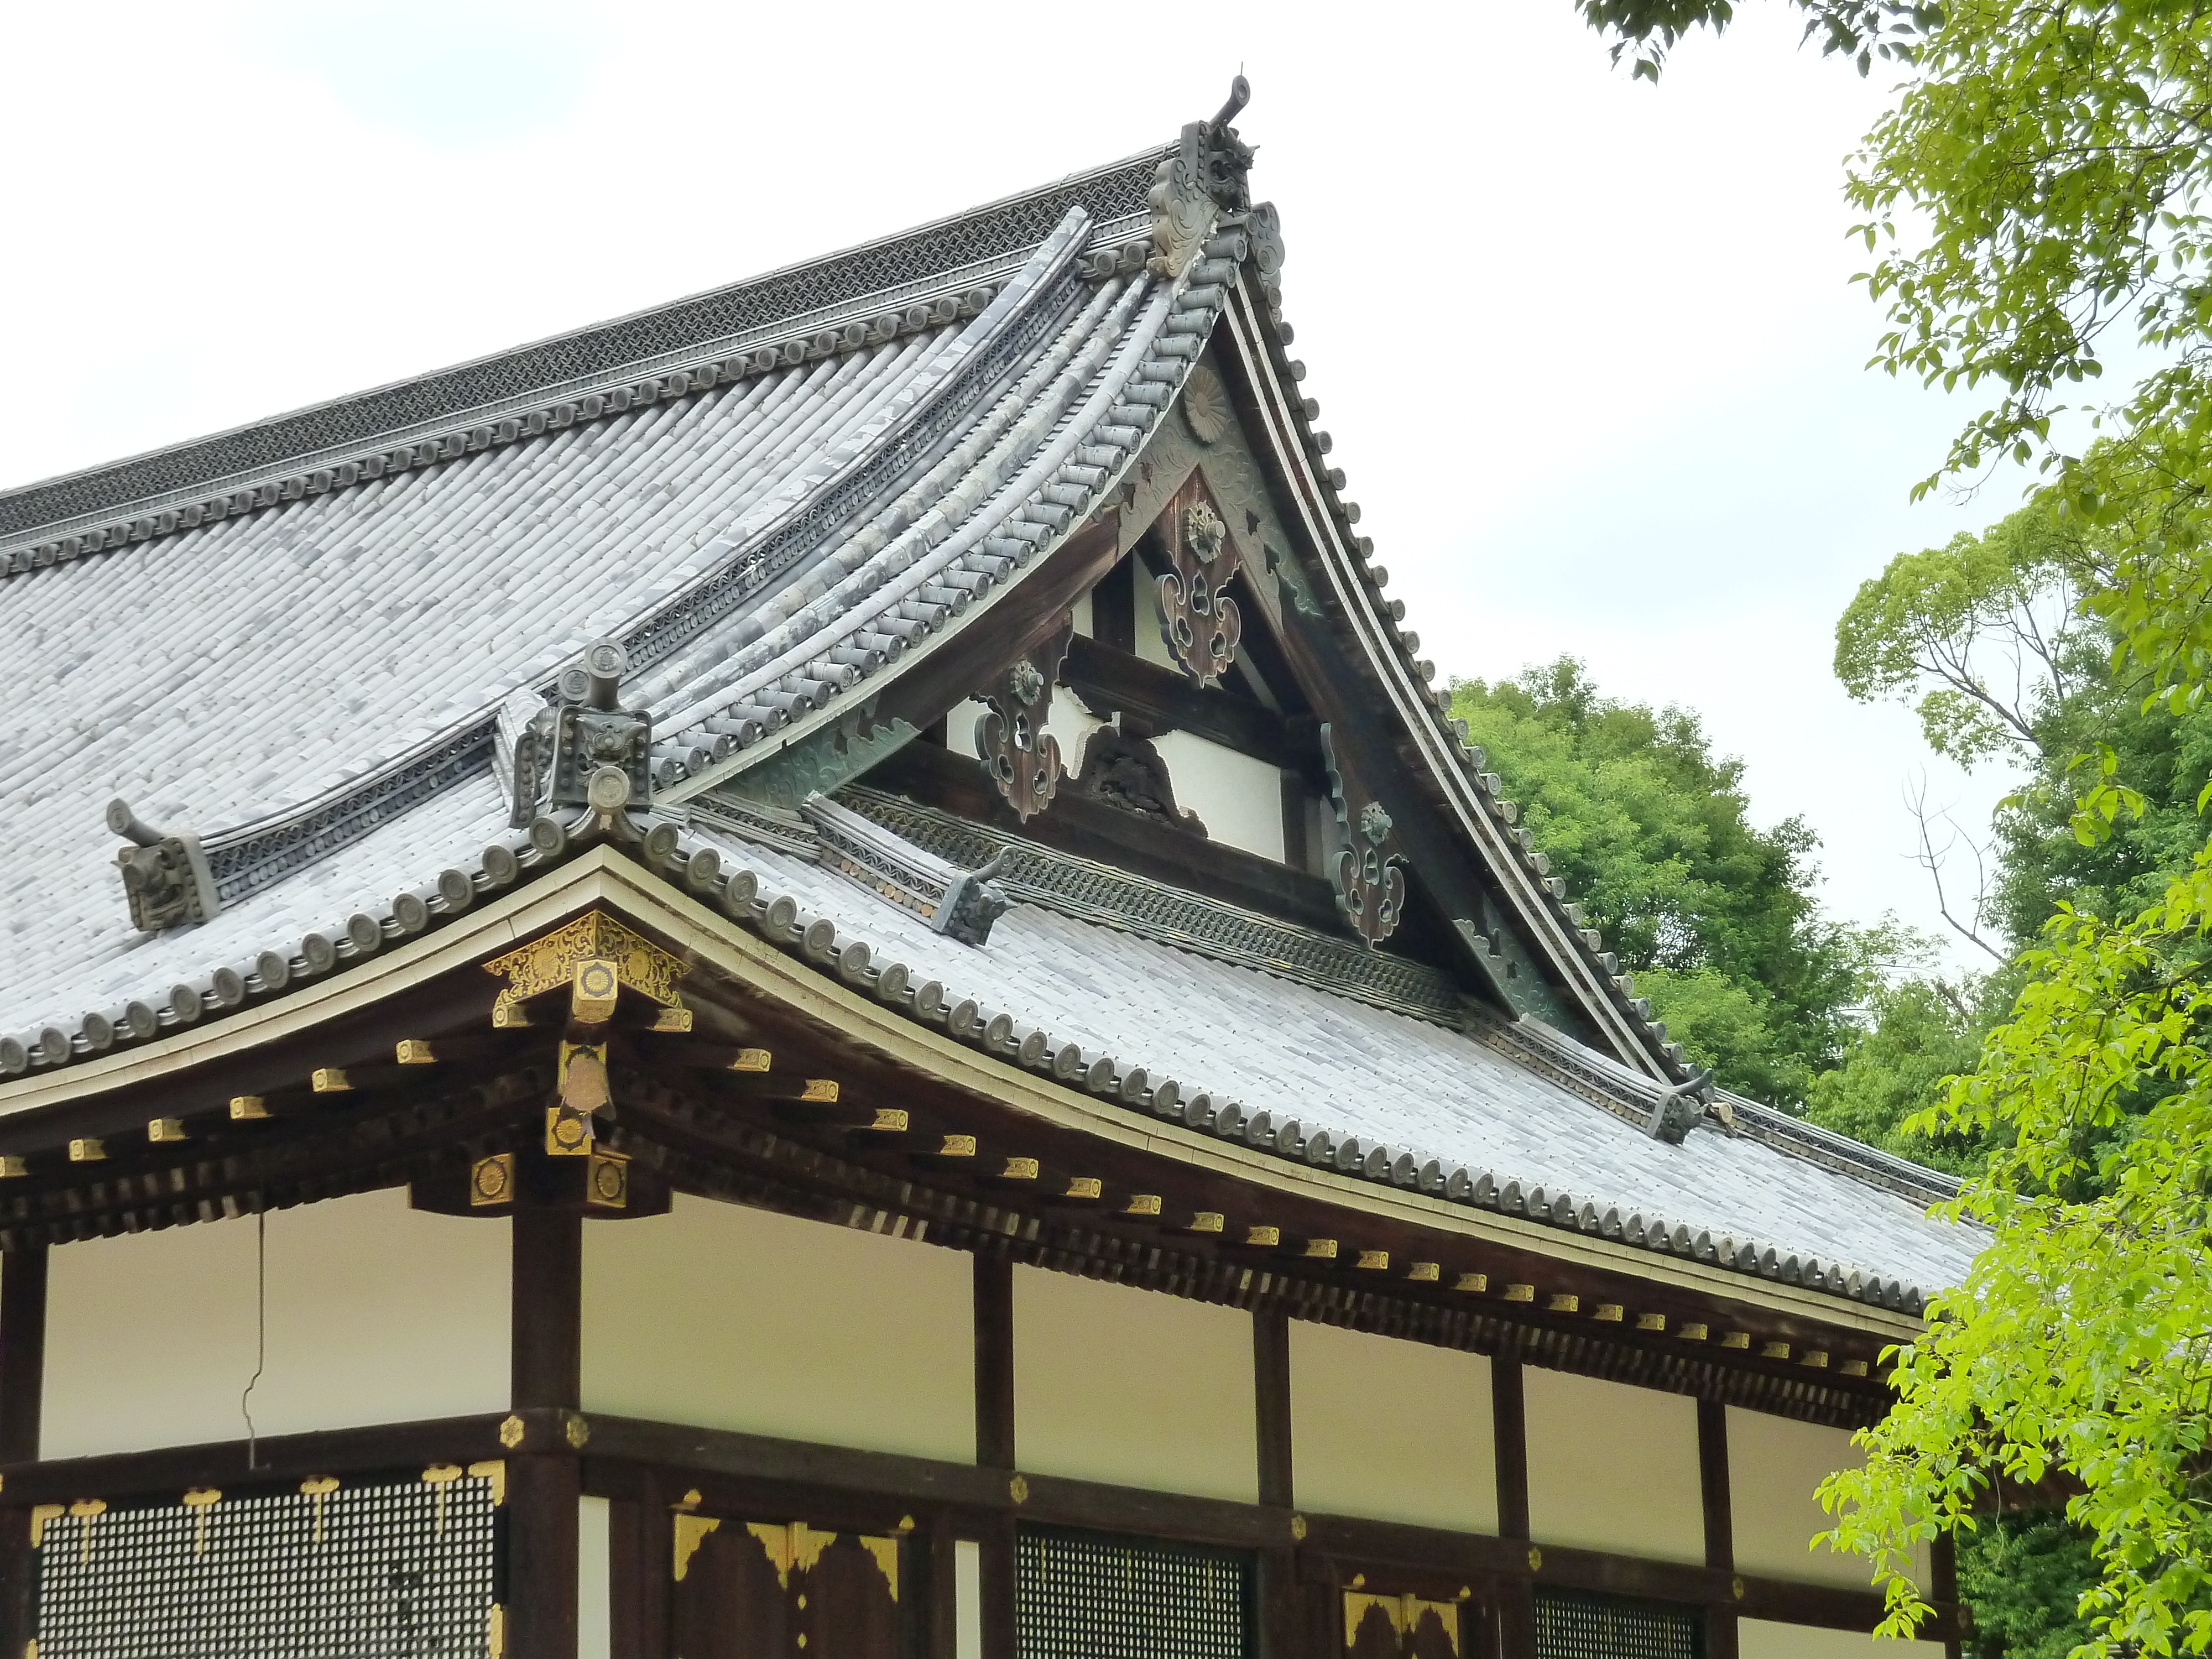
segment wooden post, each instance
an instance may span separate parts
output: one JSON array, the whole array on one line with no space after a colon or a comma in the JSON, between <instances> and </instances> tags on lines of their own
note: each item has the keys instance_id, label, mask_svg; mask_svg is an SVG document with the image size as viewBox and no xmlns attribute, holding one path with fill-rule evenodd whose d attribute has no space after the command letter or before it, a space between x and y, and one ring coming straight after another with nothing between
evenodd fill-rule
<instances>
[{"instance_id":1,"label":"wooden post","mask_svg":"<svg viewBox=\"0 0 2212 1659\"><path fill-rule=\"evenodd\" d=\"M0 1463L28 1462L39 1458L47 1301L48 1250L40 1244L0 1254ZM0 1504L0 1655L22 1655L36 1633L32 1626L33 1559L28 1542L29 1513L25 1506Z\"/></svg>"},{"instance_id":2,"label":"wooden post","mask_svg":"<svg viewBox=\"0 0 2212 1659\"><path fill-rule=\"evenodd\" d=\"M974 1258L974 1318L976 1458L979 1466L1008 1472L1010 1482L1016 1467L1015 1361L1012 1266L1006 1259L979 1255ZM983 1659L1018 1659L1016 1522L1008 1516L987 1522L980 1539L981 1638Z\"/></svg>"},{"instance_id":3,"label":"wooden post","mask_svg":"<svg viewBox=\"0 0 2212 1659\"><path fill-rule=\"evenodd\" d=\"M1527 1541L1530 1529L1525 1413L1522 1368L1516 1352L1502 1352L1492 1358L1491 1372L1498 1529L1500 1537ZM1502 1581L1499 1587L1499 1632L1502 1659L1534 1659L1535 1634L1533 1586L1530 1581L1515 1577Z\"/></svg>"},{"instance_id":4,"label":"wooden post","mask_svg":"<svg viewBox=\"0 0 2212 1659\"><path fill-rule=\"evenodd\" d=\"M1726 1407L1718 1401L1699 1401L1697 1409L1700 1480L1704 1521L1705 1565L1711 1571L1733 1575L1735 1567ZM1731 1604L1710 1606L1706 1617L1706 1659L1738 1659L1738 1627L1736 1610Z\"/></svg>"},{"instance_id":5,"label":"wooden post","mask_svg":"<svg viewBox=\"0 0 2212 1659\"><path fill-rule=\"evenodd\" d=\"M507 1506L508 1513L507 1659L576 1659L580 1482L581 1417L573 1417L562 1444L524 1446L509 1462ZM574 1413L580 1404L581 1218L575 1211L526 1193L519 1198L512 1222L511 1395L514 1409L560 1408Z\"/></svg>"},{"instance_id":6,"label":"wooden post","mask_svg":"<svg viewBox=\"0 0 2212 1659\"><path fill-rule=\"evenodd\" d=\"M1932 1541L1930 1547L1930 1595L1934 1600L1957 1607L1959 1601L1954 1540L1948 1534L1942 1534ZM1960 1659L1963 1645L1960 1634L1954 1633L1945 1640L1946 1659Z\"/></svg>"},{"instance_id":7,"label":"wooden post","mask_svg":"<svg viewBox=\"0 0 2212 1659\"><path fill-rule=\"evenodd\" d=\"M0 1463L31 1462L39 1458L47 1303L48 1253L46 1246L38 1245L0 1254Z\"/></svg>"},{"instance_id":8,"label":"wooden post","mask_svg":"<svg viewBox=\"0 0 2212 1659\"><path fill-rule=\"evenodd\" d=\"M1261 1504L1288 1509L1294 1504L1289 1316L1279 1305L1263 1308L1253 1314L1255 1407L1258 1498ZM1305 1650L1299 1626L1295 1548L1287 1536L1278 1547L1259 1551L1255 1565L1256 1634L1259 1659L1290 1659Z\"/></svg>"},{"instance_id":9,"label":"wooden post","mask_svg":"<svg viewBox=\"0 0 2212 1659\"><path fill-rule=\"evenodd\" d=\"M974 1322L976 1462L983 1467L1011 1470L1016 1468L1012 1267L1006 1260L979 1255L974 1258Z\"/></svg>"}]
</instances>

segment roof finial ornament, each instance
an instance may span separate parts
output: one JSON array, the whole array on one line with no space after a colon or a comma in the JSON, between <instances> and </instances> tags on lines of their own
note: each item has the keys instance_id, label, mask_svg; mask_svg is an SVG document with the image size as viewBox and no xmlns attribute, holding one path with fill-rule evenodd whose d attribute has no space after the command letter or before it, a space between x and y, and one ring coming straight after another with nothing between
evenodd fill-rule
<instances>
[{"instance_id":1,"label":"roof finial ornament","mask_svg":"<svg viewBox=\"0 0 2212 1659\"><path fill-rule=\"evenodd\" d=\"M511 824L523 829L550 819L564 832L578 830L592 819L621 839L632 839L636 832L627 815L650 810L651 715L618 705L619 683L629 666L626 652L618 641L603 638L586 647L580 664L563 672L557 683L557 699L532 716L515 744Z\"/></svg>"},{"instance_id":2,"label":"roof finial ornament","mask_svg":"<svg viewBox=\"0 0 2212 1659\"><path fill-rule=\"evenodd\" d=\"M1645 1123L1646 1134L1671 1145L1680 1145L1689 1132L1705 1115L1708 1106L1698 1097L1708 1092L1712 1079L1711 1067L1696 1068L1689 1078L1662 1093L1654 1103Z\"/></svg>"},{"instance_id":3,"label":"roof finial ornament","mask_svg":"<svg viewBox=\"0 0 2212 1659\"><path fill-rule=\"evenodd\" d=\"M142 932L157 932L176 924L204 922L221 908L212 872L197 837L188 833L166 835L141 823L125 801L117 798L106 808L106 823L112 833L126 837L133 845L118 850L116 860L123 878L131 921Z\"/></svg>"},{"instance_id":4,"label":"roof finial ornament","mask_svg":"<svg viewBox=\"0 0 2212 1659\"><path fill-rule=\"evenodd\" d=\"M1154 211L1152 274L1169 281L1180 275L1207 239L1219 214L1242 212L1250 206L1247 179L1255 153L1230 124L1249 101L1250 83L1241 73L1234 78L1227 100L1212 119L1186 125L1177 149L1161 161L1148 200Z\"/></svg>"}]
</instances>

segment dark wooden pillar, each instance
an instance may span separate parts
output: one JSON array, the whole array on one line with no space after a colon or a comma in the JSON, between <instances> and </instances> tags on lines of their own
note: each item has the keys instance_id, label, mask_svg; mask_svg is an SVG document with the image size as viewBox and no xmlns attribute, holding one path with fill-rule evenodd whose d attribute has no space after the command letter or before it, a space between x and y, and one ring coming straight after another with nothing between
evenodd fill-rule
<instances>
[{"instance_id":1,"label":"dark wooden pillar","mask_svg":"<svg viewBox=\"0 0 2212 1659\"><path fill-rule=\"evenodd\" d=\"M39 1456L47 1304L48 1250L40 1244L0 1254L0 1464L35 1461Z\"/></svg>"},{"instance_id":2,"label":"dark wooden pillar","mask_svg":"<svg viewBox=\"0 0 2212 1659\"><path fill-rule=\"evenodd\" d=\"M1527 1540L1530 1534L1525 1407L1521 1364L1516 1352L1505 1352L1493 1358L1491 1370L1498 1529L1501 1538ZM1534 1652L1534 1617L1533 1588L1529 1581L1517 1577L1506 1578L1500 1585L1498 1620L1502 1659L1532 1659Z\"/></svg>"},{"instance_id":3,"label":"dark wooden pillar","mask_svg":"<svg viewBox=\"0 0 2212 1659\"><path fill-rule=\"evenodd\" d=\"M974 1257L974 1322L976 1462L983 1467L1011 1470L1016 1468L1012 1267L1006 1260L980 1255Z\"/></svg>"},{"instance_id":4,"label":"dark wooden pillar","mask_svg":"<svg viewBox=\"0 0 2212 1659\"><path fill-rule=\"evenodd\" d=\"M1942 1534L1930 1543L1930 1597L1936 1601L1957 1606L1959 1601L1954 1540L1948 1534ZM1946 1659L1960 1659L1963 1644L1954 1626L1954 1632L1945 1639Z\"/></svg>"},{"instance_id":5,"label":"dark wooden pillar","mask_svg":"<svg viewBox=\"0 0 2212 1659\"><path fill-rule=\"evenodd\" d=\"M1706 1567L1714 1571L1733 1575L1735 1568L1726 1407L1718 1401L1700 1401L1696 1407ZM1736 1659L1738 1649L1737 1614L1733 1605L1717 1605L1708 1608L1706 1622L1706 1659Z\"/></svg>"},{"instance_id":6,"label":"dark wooden pillar","mask_svg":"<svg viewBox=\"0 0 2212 1659\"><path fill-rule=\"evenodd\" d=\"M1254 1315L1254 1382L1258 1499L1261 1504L1286 1509L1294 1506L1290 1323L1287 1313L1279 1306L1258 1310ZM1276 1547L1261 1550L1256 1559L1257 1638L1259 1659L1291 1659L1310 1650L1301 1638L1296 1553L1287 1534Z\"/></svg>"},{"instance_id":7,"label":"dark wooden pillar","mask_svg":"<svg viewBox=\"0 0 2212 1659\"><path fill-rule=\"evenodd\" d=\"M1010 1480L1016 1467L1015 1358L1012 1265L1005 1259L978 1255L973 1261L976 1459L980 1467L1006 1471ZM1016 1524L1011 1514L987 1522L980 1539L980 1623L983 1659L1018 1659Z\"/></svg>"},{"instance_id":8,"label":"dark wooden pillar","mask_svg":"<svg viewBox=\"0 0 2212 1659\"><path fill-rule=\"evenodd\" d=\"M0 1463L33 1462L39 1458L47 1302L48 1249L41 1244L0 1254ZM0 1655L22 1655L36 1632L32 1627L33 1589L28 1509L0 1501Z\"/></svg>"},{"instance_id":9,"label":"dark wooden pillar","mask_svg":"<svg viewBox=\"0 0 2212 1659\"><path fill-rule=\"evenodd\" d=\"M565 1432L559 1443L526 1443L508 1462L507 1659L576 1659L580 1447ZM523 1196L512 1220L512 1405L518 1411L553 1407L574 1413L580 1404L581 1218L574 1210Z\"/></svg>"}]
</instances>

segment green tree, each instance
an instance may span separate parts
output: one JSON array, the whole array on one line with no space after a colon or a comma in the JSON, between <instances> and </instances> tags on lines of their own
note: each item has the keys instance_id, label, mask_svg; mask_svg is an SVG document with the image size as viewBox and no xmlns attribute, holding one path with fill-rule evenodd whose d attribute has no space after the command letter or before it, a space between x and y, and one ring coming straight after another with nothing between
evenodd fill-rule
<instances>
[{"instance_id":1,"label":"green tree","mask_svg":"<svg viewBox=\"0 0 2212 1659\"><path fill-rule=\"evenodd\" d=\"M1964 1176L1986 1162L1986 1147L1954 1137L1937 1141L1905 1127L1939 1098L1953 1077L1974 1069L1984 1035L1993 1024L1987 979L1956 983L1934 976L1914 976L1874 988L1860 1026L1851 1033L1839 1064L1816 1077L1808 1093L1807 1115L1814 1122L1905 1158Z\"/></svg>"},{"instance_id":2,"label":"green tree","mask_svg":"<svg viewBox=\"0 0 2212 1659\"><path fill-rule=\"evenodd\" d=\"M1848 930L1821 920L1814 903L1815 836L1797 818L1763 830L1749 821L1741 760L1716 757L1696 716L1675 708L1661 711L1603 697L1580 662L1567 657L1506 681L1455 681L1452 705L1521 806L1523 823L1577 896L1674 1038L1728 1088L1795 1107L1818 1072L1834 1064L1875 958L1893 944L1889 930Z\"/></svg>"},{"instance_id":3,"label":"green tree","mask_svg":"<svg viewBox=\"0 0 2212 1659\"><path fill-rule=\"evenodd\" d=\"M1875 263L1865 281L1889 318L1876 363L1987 398L1921 489L2008 459L2044 470L2038 506L2087 549L2080 609L2111 631L2116 687L2142 686L2177 716L2197 709L2212 678L2212 225L2205 214L2212 137L2212 6L2187 0L1958 0L1923 12L1880 1L1802 0L1802 9L1867 64L1883 49L1905 69L1893 103L1851 162L1847 191ZM1996 1151L1952 1210L1990 1229L1990 1243L1895 1367L1896 1407L1864 1439L1867 1465L1826 1484L1839 1546L1867 1553L1891 1595L1893 1630L1917 1613L1910 1547L1940 1530L1970 1528L1993 1480L2063 1472L2078 1486L2068 1517L2090 1540L2101 1577L2086 1599L2094 1651L2163 1654L2212 1650L2212 1075L2203 968L2212 919L2212 849L2202 849L2149 906L2111 918L2063 906L2021 961L2027 979L1972 1073L1911 1127L1919 1133L1989 1136ZM1578 0L1583 12L1650 75L1685 28L1728 21L1725 0ZM2150 811L2114 746L2089 749L2070 830L2087 847ZM2134 384L2089 406L2098 441L2075 451L2052 419L2098 381L2115 342L2142 355Z\"/></svg>"}]
</instances>

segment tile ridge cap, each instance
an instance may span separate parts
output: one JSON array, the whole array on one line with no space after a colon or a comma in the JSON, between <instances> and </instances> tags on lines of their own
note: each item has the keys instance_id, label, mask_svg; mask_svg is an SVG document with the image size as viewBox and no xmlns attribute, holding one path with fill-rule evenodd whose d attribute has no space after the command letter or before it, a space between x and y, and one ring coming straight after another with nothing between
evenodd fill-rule
<instances>
[{"instance_id":1,"label":"tile ridge cap","mask_svg":"<svg viewBox=\"0 0 2212 1659\"><path fill-rule=\"evenodd\" d=\"M1172 147L1159 146L948 215L721 284L472 357L99 463L0 489L0 544L31 539L46 526L122 507L337 447L373 444L378 438L596 375L613 376L667 352L635 353L490 398L454 403L451 408L410 420L392 420L320 443L298 443L245 465L221 465L220 446L400 396L404 392L599 338L692 308L769 291L813 272L852 264L969 227L1128 173L1146 185L1159 157ZM9 510L46 495L204 455L209 465L186 470L191 475L125 489L98 503L59 503L54 511L33 514ZM789 306L744 326L768 329L830 304L851 304L897 283L850 293L836 301ZM989 253L941 262L938 275L951 277L981 258L1012 256L1035 245L1034 238ZM722 334L666 349L666 352L702 348ZM1129 215L1142 210L1141 191L1127 206ZM1102 225L1128 215L1092 214Z\"/></svg>"}]
</instances>

